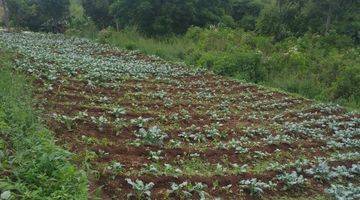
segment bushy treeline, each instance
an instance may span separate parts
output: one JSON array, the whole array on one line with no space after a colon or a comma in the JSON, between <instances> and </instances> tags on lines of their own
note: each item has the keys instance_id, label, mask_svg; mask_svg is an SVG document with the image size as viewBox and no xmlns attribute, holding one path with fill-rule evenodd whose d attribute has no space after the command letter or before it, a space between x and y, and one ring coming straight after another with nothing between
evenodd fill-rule
<instances>
[{"instance_id":1,"label":"bushy treeline","mask_svg":"<svg viewBox=\"0 0 360 200\"><path fill-rule=\"evenodd\" d=\"M130 26L137 26L142 33L153 36L159 36L185 33L189 27L194 26L204 27L212 25L235 28L241 28L263 34L275 36L276 41L291 36L301 36L308 32L326 34L332 31L352 37L355 41L359 42L360 16L360 2L355 0L241 0L2 0L9 9L11 22L16 26L26 27L32 30L63 31L65 27L71 27L71 25L79 25L79 19L84 23L88 16L100 30L111 26L120 30ZM83 19L74 16L69 12L71 5L77 5L82 7L84 15Z\"/></svg>"},{"instance_id":2,"label":"bushy treeline","mask_svg":"<svg viewBox=\"0 0 360 200\"><path fill-rule=\"evenodd\" d=\"M360 17L359 13L360 9L360 1L356 0L276 0L276 3L265 8L261 13L257 21L257 29L259 33L270 35L274 35L276 40L280 40L290 36L301 36L308 32L315 33L327 34L331 31L335 31L339 34L345 34L351 37L358 42L360 38L359 35L360 25L359 21Z\"/></svg>"},{"instance_id":3,"label":"bushy treeline","mask_svg":"<svg viewBox=\"0 0 360 200\"><path fill-rule=\"evenodd\" d=\"M360 17L359 12L360 2L355 0L247 0L141 0L82 0L82 5L84 6L86 14L92 18L98 27L103 28L110 26L114 26L118 29L136 25L143 33L150 35L158 35L181 34L186 32L189 27L194 26L204 27L212 25L235 28L233 27L240 27L246 30L255 30L260 34L274 35L276 40L280 40L290 36L301 36L308 32L322 33L324 34L334 30L339 33L348 35L359 41Z\"/></svg>"},{"instance_id":4,"label":"bushy treeline","mask_svg":"<svg viewBox=\"0 0 360 200\"><path fill-rule=\"evenodd\" d=\"M8 12L9 12L10 24L12 26L27 28L31 30L38 31L61 32L65 30L68 17L69 13L69 7L70 3L69 0L2 0L7 8Z\"/></svg>"}]
</instances>

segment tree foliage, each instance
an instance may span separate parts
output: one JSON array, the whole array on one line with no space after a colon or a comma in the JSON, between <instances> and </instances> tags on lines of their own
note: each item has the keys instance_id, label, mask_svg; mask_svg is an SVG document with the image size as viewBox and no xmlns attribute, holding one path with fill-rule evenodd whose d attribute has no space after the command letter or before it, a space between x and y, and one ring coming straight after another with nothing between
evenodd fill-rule
<instances>
[{"instance_id":1,"label":"tree foliage","mask_svg":"<svg viewBox=\"0 0 360 200\"><path fill-rule=\"evenodd\" d=\"M190 26L202 26L223 23L228 25L232 23L232 18L227 15L227 8L231 3L227 0L214 0L210 1L204 0L170 0L166 1L162 0L115 0L113 4L110 7L110 13L114 18L119 27L124 27L134 25L138 26L140 30L150 35L165 35L174 33L177 34L185 33Z\"/></svg>"},{"instance_id":2,"label":"tree foliage","mask_svg":"<svg viewBox=\"0 0 360 200\"><path fill-rule=\"evenodd\" d=\"M69 12L69 0L7 0L8 7L10 15L10 18L14 26L25 27L35 31L45 31L60 32L64 31L66 20L68 16Z\"/></svg>"},{"instance_id":3,"label":"tree foliage","mask_svg":"<svg viewBox=\"0 0 360 200\"><path fill-rule=\"evenodd\" d=\"M303 35L307 32L312 32L322 34L327 34L331 31L351 36L354 40L359 41L359 31L360 7L360 2L355 0L276 0L276 3L271 4L261 12L261 15L257 21L257 28L260 33L275 35L278 40L291 36L299 36Z\"/></svg>"},{"instance_id":4,"label":"tree foliage","mask_svg":"<svg viewBox=\"0 0 360 200\"><path fill-rule=\"evenodd\" d=\"M334 32L352 37L354 41L360 42L360 13L360 2L355 0L242 0L71 0L71 2L76 1L76 5L82 6L85 15L83 20L76 21L90 24L87 17L93 21L100 30L111 26L119 30L135 25L142 33L152 36L159 36L179 34L183 34L192 26L204 27L215 26L243 28L248 31L256 31L261 34L275 36L275 42L291 36L299 37L308 32L325 35ZM12 24L16 26L26 27L32 30L40 30L57 32L63 28L66 21L73 21L68 10L75 10L68 0L7 0Z\"/></svg>"},{"instance_id":5,"label":"tree foliage","mask_svg":"<svg viewBox=\"0 0 360 200\"><path fill-rule=\"evenodd\" d=\"M238 26L242 27L246 30L254 30L256 25L256 21L265 5L262 1L252 0L235 0L232 5L231 8L231 15L236 22L237 22Z\"/></svg>"},{"instance_id":6,"label":"tree foliage","mask_svg":"<svg viewBox=\"0 0 360 200\"><path fill-rule=\"evenodd\" d=\"M84 8L85 12L85 14L91 18L96 24L100 29L113 25L113 17L109 12L110 5L113 3L113 0L82 0L82 4Z\"/></svg>"}]
</instances>

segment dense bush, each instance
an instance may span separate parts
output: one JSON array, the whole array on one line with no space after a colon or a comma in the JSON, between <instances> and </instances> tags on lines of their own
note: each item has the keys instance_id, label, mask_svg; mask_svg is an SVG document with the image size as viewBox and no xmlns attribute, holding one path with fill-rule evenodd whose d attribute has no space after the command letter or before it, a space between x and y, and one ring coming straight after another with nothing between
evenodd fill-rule
<instances>
[{"instance_id":1,"label":"dense bush","mask_svg":"<svg viewBox=\"0 0 360 200\"><path fill-rule=\"evenodd\" d=\"M360 65L358 64L354 66L347 66L342 69L336 80L333 82L332 87L329 92L331 99L335 100L338 99L345 99L349 100L352 104L350 104L354 107L360 107Z\"/></svg>"},{"instance_id":2,"label":"dense bush","mask_svg":"<svg viewBox=\"0 0 360 200\"><path fill-rule=\"evenodd\" d=\"M260 66L261 59L261 55L257 53L251 52L238 52L230 53L210 52L206 52L208 53L203 53L199 59L196 63L197 65L204 66L209 69L214 71L216 73L221 75L232 76L241 79L257 82L260 80L262 76Z\"/></svg>"},{"instance_id":3,"label":"dense bush","mask_svg":"<svg viewBox=\"0 0 360 200\"><path fill-rule=\"evenodd\" d=\"M231 29L214 28L210 29L203 29L193 28L188 31L186 37L191 40L196 44L194 48L188 50L187 63L195 65L205 67L219 74L230 76L255 82L263 81L264 75L264 69L261 63L262 61L262 53L253 48L255 46L262 42L260 37L255 40L251 35L251 33L246 33L240 30L234 31Z\"/></svg>"},{"instance_id":4,"label":"dense bush","mask_svg":"<svg viewBox=\"0 0 360 200\"><path fill-rule=\"evenodd\" d=\"M325 36L313 34L306 34L302 37L290 37L280 42L273 43L273 37L260 36L250 32L245 32L241 30L225 29L220 28L206 29L193 28L188 31L186 37L195 43L194 48L188 48L186 59L187 63L210 69L219 74L230 76L280 88L290 92L299 93L311 98L336 101L354 107L359 107L359 62L359 48L354 44L352 39L348 36L331 33Z\"/></svg>"}]
</instances>

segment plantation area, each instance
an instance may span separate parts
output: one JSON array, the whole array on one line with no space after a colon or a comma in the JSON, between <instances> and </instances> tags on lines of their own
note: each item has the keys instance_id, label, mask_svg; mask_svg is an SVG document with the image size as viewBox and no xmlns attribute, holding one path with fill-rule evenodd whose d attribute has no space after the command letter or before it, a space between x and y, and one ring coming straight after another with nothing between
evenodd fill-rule
<instances>
[{"instance_id":1,"label":"plantation area","mask_svg":"<svg viewBox=\"0 0 360 200\"><path fill-rule=\"evenodd\" d=\"M324 102L332 102L353 109L360 108L360 61L360 50L359 45L354 44L349 37L333 33L323 36L316 34L307 34L301 37L290 37L275 43L273 37L237 29L217 27L203 28L193 27L188 29L186 35L161 39L157 39L145 37L136 29L130 28L120 31L109 28L96 33L95 36L81 35L89 37L98 42L131 50L138 50L146 54L155 55L167 60L184 62L191 67L210 70L217 74L248 82L281 89L288 92L296 93L308 98ZM75 35L70 29L67 35Z\"/></svg>"},{"instance_id":2,"label":"plantation area","mask_svg":"<svg viewBox=\"0 0 360 200\"><path fill-rule=\"evenodd\" d=\"M355 199L360 198L360 114L336 105L321 104L305 98L278 90L219 76L207 70L191 68L182 64L168 62L153 56L147 56L135 51L127 51L88 40L60 35L28 32L10 33L0 32L0 45L14 53L12 68L33 78L34 94L37 109L41 110L41 118L55 136L57 144L73 153L71 159L79 168L86 171L89 179L89 198L96 199L203 199ZM10 193L14 199L21 198L26 199L23 192L9 188L4 192L0 183L0 189L4 196ZM74 196L66 199L82 199ZM65 199L60 195L57 199ZM27 199L35 199L34 195Z\"/></svg>"}]
</instances>

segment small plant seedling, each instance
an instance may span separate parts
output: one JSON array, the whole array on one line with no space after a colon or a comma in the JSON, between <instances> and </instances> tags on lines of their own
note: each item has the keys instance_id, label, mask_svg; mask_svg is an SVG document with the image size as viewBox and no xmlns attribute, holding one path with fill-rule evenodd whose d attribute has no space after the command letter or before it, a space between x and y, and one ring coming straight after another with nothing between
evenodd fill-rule
<instances>
[{"instance_id":1,"label":"small plant seedling","mask_svg":"<svg viewBox=\"0 0 360 200\"><path fill-rule=\"evenodd\" d=\"M114 107L110 113L114 115L114 116L118 118L125 114L126 114L126 109L122 107L115 107L115 109Z\"/></svg>"},{"instance_id":2,"label":"small plant seedling","mask_svg":"<svg viewBox=\"0 0 360 200\"><path fill-rule=\"evenodd\" d=\"M150 199L151 195L151 191L154 186L154 183L151 182L147 184L140 180L136 180L135 182L130 179L126 179L127 183L131 185L134 192L127 195L129 197L127 198L134 197L139 200L148 199Z\"/></svg>"},{"instance_id":3,"label":"small plant seedling","mask_svg":"<svg viewBox=\"0 0 360 200\"><path fill-rule=\"evenodd\" d=\"M103 132L106 126L109 122L107 118L103 116L99 116L101 117L91 117L92 122L97 125L100 132Z\"/></svg>"},{"instance_id":4,"label":"small plant seedling","mask_svg":"<svg viewBox=\"0 0 360 200\"><path fill-rule=\"evenodd\" d=\"M142 142L143 144L150 145L162 145L165 138L169 137L168 136L167 134L162 132L162 131L159 127L155 126L153 127L152 127L147 130L143 128L142 128L137 132L135 134Z\"/></svg>"}]
</instances>

